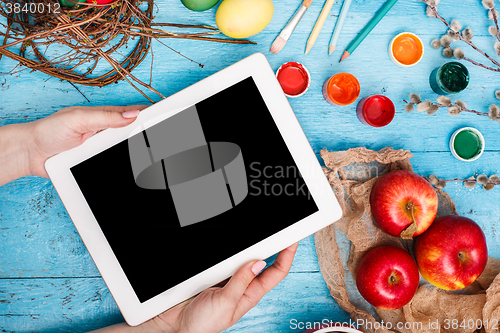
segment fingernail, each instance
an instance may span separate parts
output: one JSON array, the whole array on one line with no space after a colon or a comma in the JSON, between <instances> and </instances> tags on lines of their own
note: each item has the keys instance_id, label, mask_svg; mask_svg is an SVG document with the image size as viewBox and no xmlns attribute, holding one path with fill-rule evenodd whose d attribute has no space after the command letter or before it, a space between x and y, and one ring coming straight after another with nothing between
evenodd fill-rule
<instances>
[{"instance_id":1,"label":"fingernail","mask_svg":"<svg viewBox=\"0 0 500 333\"><path fill-rule=\"evenodd\" d=\"M125 118L134 118L138 116L140 112L140 110L130 110L132 111L127 111L122 113L122 117Z\"/></svg>"},{"instance_id":2,"label":"fingernail","mask_svg":"<svg viewBox=\"0 0 500 333\"><path fill-rule=\"evenodd\" d=\"M252 272L256 275L266 266L266 262L261 260L260 260L253 264L253 266L251 268Z\"/></svg>"}]
</instances>

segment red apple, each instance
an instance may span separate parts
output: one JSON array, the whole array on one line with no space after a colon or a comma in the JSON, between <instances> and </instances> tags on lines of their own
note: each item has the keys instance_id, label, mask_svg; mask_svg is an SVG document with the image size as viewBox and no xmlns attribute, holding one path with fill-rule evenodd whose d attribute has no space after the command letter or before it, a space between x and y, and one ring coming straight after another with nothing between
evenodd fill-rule
<instances>
[{"instance_id":1,"label":"red apple","mask_svg":"<svg viewBox=\"0 0 500 333\"><path fill-rule=\"evenodd\" d=\"M408 252L400 248L393 246L387 245L377 247L366 253L359 263L356 273L356 281L357 287L360 293L369 303L378 308L388 310L392 310L400 308L408 303L414 297L419 285L419 274L417 266L415 262Z\"/></svg>"},{"instance_id":2,"label":"red apple","mask_svg":"<svg viewBox=\"0 0 500 333\"><path fill-rule=\"evenodd\" d=\"M415 255L418 267L423 277L430 283L440 288L447 290L456 290L464 288L476 280L483 271L486 265L488 259L488 255L485 236L479 225L469 218L452 215L438 218L427 231L416 239L415 248Z\"/></svg>"},{"instance_id":3,"label":"red apple","mask_svg":"<svg viewBox=\"0 0 500 333\"><path fill-rule=\"evenodd\" d=\"M423 178L413 172L404 170L397 170L380 177L373 187L370 198L371 209L373 217L378 226L387 233L396 237L411 238L419 235L429 228L436 216L438 207L438 197L431 184Z\"/></svg>"}]
</instances>

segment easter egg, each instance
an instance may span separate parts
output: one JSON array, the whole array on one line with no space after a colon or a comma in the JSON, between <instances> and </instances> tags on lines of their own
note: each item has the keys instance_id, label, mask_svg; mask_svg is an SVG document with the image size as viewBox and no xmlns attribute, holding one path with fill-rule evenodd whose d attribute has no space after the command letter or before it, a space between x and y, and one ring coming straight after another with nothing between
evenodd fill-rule
<instances>
[{"instance_id":1,"label":"easter egg","mask_svg":"<svg viewBox=\"0 0 500 333\"><path fill-rule=\"evenodd\" d=\"M194 11L204 11L209 9L216 5L219 1L220 0L181 0L181 1L185 7Z\"/></svg>"},{"instance_id":2,"label":"easter egg","mask_svg":"<svg viewBox=\"0 0 500 333\"><path fill-rule=\"evenodd\" d=\"M86 0L88 4L89 3L101 5L107 4L112 2L116 0Z\"/></svg>"},{"instance_id":3,"label":"easter egg","mask_svg":"<svg viewBox=\"0 0 500 333\"><path fill-rule=\"evenodd\" d=\"M216 14L216 23L220 31L227 36L233 38L246 38L255 35L264 29L271 21L274 11L274 7L271 0L224 0L220 5Z\"/></svg>"},{"instance_id":4,"label":"easter egg","mask_svg":"<svg viewBox=\"0 0 500 333\"><path fill-rule=\"evenodd\" d=\"M66 0L59 0L60 4L65 7L75 7L76 5L76 4L70 1ZM86 2L86 0L76 0L74 1L82 2Z\"/></svg>"}]
</instances>

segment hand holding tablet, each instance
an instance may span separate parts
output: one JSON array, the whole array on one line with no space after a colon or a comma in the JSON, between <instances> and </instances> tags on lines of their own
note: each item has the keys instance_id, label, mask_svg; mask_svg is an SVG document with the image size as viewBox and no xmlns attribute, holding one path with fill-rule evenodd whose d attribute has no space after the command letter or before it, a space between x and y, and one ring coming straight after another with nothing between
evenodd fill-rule
<instances>
[{"instance_id":1,"label":"hand holding tablet","mask_svg":"<svg viewBox=\"0 0 500 333\"><path fill-rule=\"evenodd\" d=\"M113 106L91 107L69 107L61 110L45 118L30 123L24 124L28 133L26 145L29 150L30 159L29 164L30 170L26 170L26 173L47 178L48 178L44 165L47 159L62 152L79 146L89 138L98 132L108 128L116 128L130 125L147 105L134 105L130 106Z\"/></svg>"},{"instance_id":2,"label":"hand holding tablet","mask_svg":"<svg viewBox=\"0 0 500 333\"><path fill-rule=\"evenodd\" d=\"M168 323L175 323L173 331L178 332L209 333L218 333L235 324L241 317L258 303L262 297L279 283L287 274L292 264L297 244L293 244L279 253L274 263L255 278L260 269L264 267L259 264L266 264L262 261L254 261L247 263L240 267L223 288L210 288L204 291L191 301L184 302L158 316L161 321Z\"/></svg>"},{"instance_id":3,"label":"hand holding tablet","mask_svg":"<svg viewBox=\"0 0 500 333\"><path fill-rule=\"evenodd\" d=\"M256 276L265 265L265 261L252 261L239 268L223 288L215 287L207 289L194 298L185 301L139 326L142 332L152 333L159 332L166 333L171 332L216 333L223 331L233 325L247 312L258 303L260 299L286 276L292 264L297 245L295 244L280 252L272 265L264 270L260 275ZM91 333L132 333L137 331L123 323L95 331Z\"/></svg>"},{"instance_id":4,"label":"hand holding tablet","mask_svg":"<svg viewBox=\"0 0 500 333\"><path fill-rule=\"evenodd\" d=\"M154 321L147 321L140 326L143 331L153 333L159 330L163 332L178 331L185 331L205 333L210 332L219 332L231 326L263 297L262 296L279 283L287 274L292 264L297 244L294 244L280 253L273 264L260 275L256 277L265 266L265 262L257 260L251 261L240 267L226 285L222 288L209 288L193 299L188 300L159 315ZM36 166L43 165L47 157L79 145L96 132L105 128L113 128L126 126L135 120L143 106L130 106L126 107L75 107L63 109L46 118L19 126L3 126L0 132L0 152L6 150L2 143L6 141L6 135L11 133L15 137L22 136L26 138L25 145L18 150L21 154L12 155L12 160L20 164L33 165L32 171L25 170L25 176L31 173L42 177L46 176L44 168L41 172ZM122 333L129 331L131 327L125 324L120 324L99 330L99 332L113 332L118 330ZM9 167L2 165L3 175L7 173ZM23 158L27 156L31 157L27 161ZM133 202L133 198L126 198L129 200ZM5 183L8 179L2 179Z\"/></svg>"},{"instance_id":5,"label":"hand holding tablet","mask_svg":"<svg viewBox=\"0 0 500 333\"><path fill-rule=\"evenodd\" d=\"M132 325L137 325L194 296L234 274L239 267L250 261L265 259L339 219L341 215L340 207L298 122L266 58L261 54L255 54L144 110L131 125L121 128L113 128L93 136L80 146L52 157L45 164L46 170L95 263L127 322ZM167 256L171 270L167 271L157 263ZM122 209L124 198L133 198L134 204Z\"/></svg>"}]
</instances>

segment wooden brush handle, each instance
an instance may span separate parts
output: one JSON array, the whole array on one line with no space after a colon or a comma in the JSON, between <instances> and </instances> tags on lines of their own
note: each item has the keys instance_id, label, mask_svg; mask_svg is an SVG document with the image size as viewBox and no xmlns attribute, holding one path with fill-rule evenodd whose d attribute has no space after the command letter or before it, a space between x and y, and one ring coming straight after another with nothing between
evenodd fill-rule
<instances>
[{"instance_id":1,"label":"wooden brush handle","mask_svg":"<svg viewBox=\"0 0 500 333\"><path fill-rule=\"evenodd\" d=\"M308 8L312 2L314 0L304 0L302 4L304 6Z\"/></svg>"}]
</instances>

